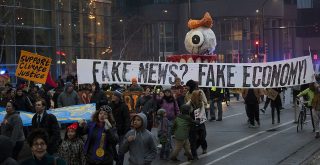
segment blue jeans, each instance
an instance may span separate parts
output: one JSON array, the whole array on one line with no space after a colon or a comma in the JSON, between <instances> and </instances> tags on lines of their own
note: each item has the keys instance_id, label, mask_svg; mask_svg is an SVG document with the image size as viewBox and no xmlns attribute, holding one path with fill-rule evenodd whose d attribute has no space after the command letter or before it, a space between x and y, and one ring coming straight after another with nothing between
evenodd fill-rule
<instances>
[{"instance_id":1,"label":"blue jeans","mask_svg":"<svg viewBox=\"0 0 320 165\"><path fill-rule=\"evenodd\" d=\"M216 118L215 111L214 103L218 104L217 105L218 111L218 119L222 119L222 100L210 100L210 117L212 118Z\"/></svg>"}]
</instances>

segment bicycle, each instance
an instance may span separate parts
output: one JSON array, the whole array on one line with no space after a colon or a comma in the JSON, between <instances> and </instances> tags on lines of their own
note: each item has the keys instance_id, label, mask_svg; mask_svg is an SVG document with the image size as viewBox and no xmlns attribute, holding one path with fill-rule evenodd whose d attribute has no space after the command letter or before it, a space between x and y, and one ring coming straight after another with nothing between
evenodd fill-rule
<instances>
[{"instance_id":1,"label":"bicycle","mask_svg":"<svg viewBox=\"0 0 320 165\"><path fill-rule=\"evenodd\" d=\"M309 107L307 106L307 102L305 101L303 101L298 98L296 99L297 101L297 105L301 106L298 118L297 127L297 132L301 131L303 129L303 125L306 124L306 120L307 110ZM313 133L315 130L313 120L312 114L312 110L310 110L311 121L312 123L313 129Z\"/></svg>"},{"instance_id":2,"label":"bicycle","mask_svg":"<svg viewBox=\"0 0 320 165\"><path fill-rule=\"evenodd\" d=\"M304 123L305 125L306 116L307 102L303 101L298 98L296 100L297 102L296 103L300 108L301 106L300 111L298 116L297 127L297 131L298 133L300 129L300 132L303 128Z\"/></svg>"}]
</instances>

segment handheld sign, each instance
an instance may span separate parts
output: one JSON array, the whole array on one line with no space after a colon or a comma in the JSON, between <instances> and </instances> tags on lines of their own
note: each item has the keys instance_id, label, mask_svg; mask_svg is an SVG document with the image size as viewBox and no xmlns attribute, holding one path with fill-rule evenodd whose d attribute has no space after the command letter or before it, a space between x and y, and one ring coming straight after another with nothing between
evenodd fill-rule
<instances>
[{"instance_id":1,"label":"handheld sign","mask_svg":"<svg viewBox=\"0 0 320 165\"><path fill-rule=\"evenodd\" d=\"M38 83L45 84L50 67L52 59L40 55L25 51L22 50L20 56L19 62L16 71L15 75L18 77L31 81L37 82Z\"/></svg>"}]
</instances>

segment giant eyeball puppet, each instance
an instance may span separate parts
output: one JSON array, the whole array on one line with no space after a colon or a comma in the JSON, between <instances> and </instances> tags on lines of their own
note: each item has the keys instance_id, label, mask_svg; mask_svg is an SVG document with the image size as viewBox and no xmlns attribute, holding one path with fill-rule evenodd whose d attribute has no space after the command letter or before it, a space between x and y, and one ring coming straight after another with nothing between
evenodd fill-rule
<instances>
[{"instance_id":1,"label":"giant eyeball puppet","mask_svg":"<svg viewBox=\"0 0 320 165\"><path fill-rule=\"evenodd\" d=\"M188 26L191 30L186 34L185 41L185 46L188 52L192 54L196 54L207 55L212 54L217 44L216 39L216 37L214 33L211 29L212 25L213 25L213 21L209 13L207 11L204 16L201 20L194 20L190 19L188 22Z\"/></svg>"}]
</instances>

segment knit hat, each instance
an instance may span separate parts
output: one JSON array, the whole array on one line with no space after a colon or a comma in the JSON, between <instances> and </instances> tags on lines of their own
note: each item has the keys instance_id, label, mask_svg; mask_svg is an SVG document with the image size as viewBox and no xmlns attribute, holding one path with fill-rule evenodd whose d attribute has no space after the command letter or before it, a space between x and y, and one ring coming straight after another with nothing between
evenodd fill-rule
<instances>
[{"instance_id":1,"label":"knit hat","mask_svg":"<svg viewBox=\"0 0 320 165\"><path fill-rule=\"evenodd\" d=\"M135 77L134 76L131 80L131 82L138 82L137 78Z\"/></svg>"},{"instance_id":2,"label":"knit hat","mask_svg":"<svg viewBox=\"0 0 320 165\"><path fill-rule=\"evenodd\" d=\"M117 97L121 100L122 100L122 95L119 91L115 91L114 90L113 95Z\"/></svg>"},{"instance_id":3,"label":"knit hat","mask_svg":"<svg viewBox=\"0 0 320 165\"><path fill-rule=\"evenodd\" d=\"M99 108L103 111L108 112L112 112L112 108L110 106L106 105L103 105Z\"/></svg>"},{"instance_id":4,"label":"knit hat","mask_svg":"<svg viewBox=\"0 0 320 165\"><path fill-rule=\"evenodd\" d=\"M78 123L73 123L73 124L67 127L67 129L72 129L77 130L78 126Z\"/></svg>"},{"instance_id":5,"label":"knit hat","mask_svg":"<svg viewBox=\"0 0 320 165\"><path fill-rule=\"evenodd\" d=\"M158 110L157 113L159 115L163 116L164 113L166 113L166 110L162 108Z\"/></svg>"},{"instance_id":6,"label":"knit hat","mask_svg":"<svg viewBox=\"0 0 320 165\"><path fill-rule=\"evenodd\" d=\"M191 106L186 104L185 104L181 106L180 109L181 113L184 114L189 114L191 110Z\"/></svg>"}]
</instances>

